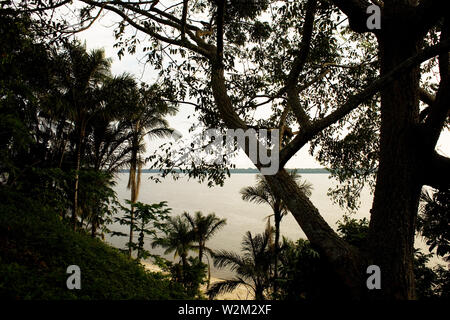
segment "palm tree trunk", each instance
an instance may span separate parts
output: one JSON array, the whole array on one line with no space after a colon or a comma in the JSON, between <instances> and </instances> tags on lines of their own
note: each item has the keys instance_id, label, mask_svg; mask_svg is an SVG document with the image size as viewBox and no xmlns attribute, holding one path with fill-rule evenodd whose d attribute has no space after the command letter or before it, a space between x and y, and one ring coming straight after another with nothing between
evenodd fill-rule
<instances>
[{"instance_id":1,"label":"palm tree trunk","mask_svg":"<svg viewBox=\"0 0 450 320\"><path fill-rule=\"evenodd\" d=\"M187 258L186 254L181 254L180 257L181 257L182 265L182 281L185 286L186 274Z\"/></svg>"},{"instance_id":2,"label":"palm tree trunk","mask_svg":"<svg viewBox=\"0 0 450 320\"><path fill-rule=\"evenodd\" d=\"M182 262L183 270L184 271L187 264L187 259L186 254L182 254L181 257Z\"/></svg>"},{"instance_id":3,"label":"palm tree trunk","mask_svg":"<svg viewBox=\"0 0 450 320\"><path fill-rule=\"evenodd\" d=\"M130 226L129 243L129 256L131 259L132 251L133 233L134 215L134 206L131 206L130 217Z\"/></svg>"},{"instance_id":4,"label":"palm tree trunk","mask_svg":"<svg viewBox=\"0 0 450 320\"><path fill-rule=\"evenodd\" d=\"M274 276L273 289L274 293L277 293L278 287L277 289L278 269L278 262L279 248L280 228L281 216L281 212L277 210L275 213L274 217L275 223L275 240L274 261Z\"/></svg>"},{"instance_id":5,"label":"palm tree trunk","mask_svg":"<svg viewBox=\"0 0 450 320\"><path fill-rule=\"evenodd\" d=\"M131 246L133 239L134 208L132 204L135 204L137 200L138 195L139 183L136 179L140 179L140 169L138 173L137 171L139 167L138 160L138 146L139 142L138 135L139 124L139 120L136 122L134 135L132 141L132 152L130 164L130 174L129 179L128 186L131 190L131 203L130 220L129 251L129 256L131 259L132 250Z\"/></svg>"},{"instance_id":6,"label":"palm tree trunk","mask_svg":"<svg viewBox=\"0 0 450 320\"><path fill-rule=\"evenodd\" d=\"M98 220L98 214L97 207L93 209L91 221L91 237L94 238L96 237L97 224Z\"/></svg>"},{"instance_id":7,"label":"palm tree trunk","mask_svg":"<svg viewBox=\"0 0 450 320\"><path fill-rule=\"evenodd\" d=\"M96 234L96 224L93 222L91 226L91 234L92 238L95 238Z\"/></svg>"},{"instance_id":8,"label":"palm tree trunk","mask_svg":"<svg viewBox=\"0 0 450 320\"><path fill-rule=\"evenodd\" d=\"M205 244L204 241L200 240L199 243L199 261L202 262L204 248Z\"/></svg>"},{"instance_id":9,"label":"palm tree trunk","mask_svg":"<svg viewBox=\"0 0 450 320\"><path fill-rule=\"evenodd\" d=\"M79 173L81 162L81 150L82 134L80 130L79 142L78 140L76 155L75 175L74 192L73 204L72 217L72 223L73 229L75 232L76 228L77 221L78 203L79 180Z\"/></svg>"}]
</instances>

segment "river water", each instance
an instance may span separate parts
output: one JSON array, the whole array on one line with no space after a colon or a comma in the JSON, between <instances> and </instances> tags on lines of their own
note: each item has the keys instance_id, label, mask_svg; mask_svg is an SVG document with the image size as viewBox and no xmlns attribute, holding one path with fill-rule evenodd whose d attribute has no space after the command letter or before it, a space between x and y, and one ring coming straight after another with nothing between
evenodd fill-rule
<instances>
[{"instance_id":1,"label":"river water","mask_svg":"<svg viewBox=\"0 0 450 320\"><path fill-rule=\"evenodd\" d=\"M232 174L225 182L224 187L215 187L209 188L205 183L201 184L194 180L189 180L185 177L181 177L177 180L168 177L158 183L148 178L152 176L156 178L157 174L147 173L142 174L140 193L138 201L145 203L153 203L163 201L167 201L173 215L181 214L186 211L192 214L196 211L201 211L205 214L213 212L219 217L227 219L227 223L206 245L214 250L222 249L240 252L242 238L246 232L250 231L254 234L263 232L266 224L265 218L272 213L271 209L268 205L248 203L242 200L239 192L243 187L255 185L256 174ZM317 173L313 174L302 174L302 178L313 184L311 200L331 227L336 229L336 222L341 219L345 212L327 196L327 189L335 183L327 173ZM281 234L293 240L306 237L292 215L284 216L281 225ZM361 196L361 205L358 211L351 216L357 218L369 217L369 213L372 203L372 196L368 189L363 189ZM128 173L118 173L115 188L119 199L124 205L124 199L130 199L130 192L126 187L128 179ZM123 248L128 240L124 237L112 237L107 236L106 241L116 247ZM212 277L228 277L232 274L227 270L218 270L212 267ZM151 249L149 238L144 246L153 253L162 255L163 251L159 248ZM127 227L114 224L109 229L128 233ZM416 247L427 248L422 239L418 237L416 241ZM165 258L173 260L173 255L169 255ZM433 265L440 260L433 259Z\"/></svg>"}]
</instances>

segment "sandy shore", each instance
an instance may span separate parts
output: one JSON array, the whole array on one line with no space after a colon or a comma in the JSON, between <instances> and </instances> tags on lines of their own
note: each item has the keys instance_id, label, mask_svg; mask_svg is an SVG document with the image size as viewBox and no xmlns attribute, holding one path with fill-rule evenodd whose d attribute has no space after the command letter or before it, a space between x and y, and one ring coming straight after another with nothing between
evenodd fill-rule
<instances>
[{"instance_id":1,"label":"sandy shore","mask_svg":"<svg viewBox=\"0 0 450 320\"><path fill-rule=\"evenodd\" d=\"M215 299L216 300L251 300L252 298L252 294L245 286L241 285L236 288L236 289L229 293L223 294L218 295ZM146 269L152 272L162 272L162 270L157 266L149 262L143 261L141 261L141 265L142 263ZM211 284L212 284L216 282L222 281L222 279L211 277ZM203 285L202 288L203 292L206 292L206 285Z\"/></svg>"}]
</instances>

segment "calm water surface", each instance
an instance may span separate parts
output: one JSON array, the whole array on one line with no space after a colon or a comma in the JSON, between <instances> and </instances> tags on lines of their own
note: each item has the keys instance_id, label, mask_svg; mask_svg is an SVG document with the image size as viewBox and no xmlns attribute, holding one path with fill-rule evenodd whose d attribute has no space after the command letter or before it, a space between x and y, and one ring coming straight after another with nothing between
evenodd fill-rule
<instances>
[{"instance_id":1,"label":"calm water surface","mask_svg":"<svg viewBox=\"0 0 450 320\"><path fill-rule=\"evenodd\" d=\"M205 214L213 212L219 217L228 219L226 226L215 235L206 245L212 249L224 249L239 252L244 234L249 230L254 234L263 232L266 224L265 218L272 213L268 205L258 205L246 202L241 199L239 191L244 187L255 184L256 174L233 174L225 182L224 186L208 188L207 184L201 184L194 180L189 180L183 177L175 181L169 177L157 183L149 179L150 176L156 176L156 174L147 173L142 175L141 186L138 202L151 203L163 201L167 201L173 215L181 214L186 211L192 214L196 211L201 211ZM344 211L332 202L327 195L328 188L336 182L329 179L329 174L302 174L302 178L313 184L311 200L331 227L336 229L336 222L342 218ZM281 225L281 234L293 240L306 237L292 215L284 216ZM367 188L362 192L361 205L354 217L358 218L369 217L369 213L372 203L372 196ZM119 173L117 179L117 184L115 189L121 202L130 198L130 191L126 189L128 178L128 173ZM112 237L107 236L106 240L114 246L123 248L128 240L124 237ZM217 270L212 267L212 277L228 277L232 274L226 270ZM128 233L127 227L115 224L109 227L115 231L120 231ZM151 249L149 239L145 245L152 253L159 254L164 253L159 248ZM423 242L419 237L416 241L416 246L425 247ZM165 258L173 260L173 255L169 255Z\"/></svg>"}]
</instances>

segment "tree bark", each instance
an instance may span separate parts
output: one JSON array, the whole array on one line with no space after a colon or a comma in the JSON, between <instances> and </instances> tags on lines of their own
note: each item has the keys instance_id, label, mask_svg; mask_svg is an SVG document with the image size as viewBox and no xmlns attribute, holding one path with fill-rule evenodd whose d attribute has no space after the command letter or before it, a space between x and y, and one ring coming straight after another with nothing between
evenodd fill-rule
<instances>
[{"instance_id":1,"label":"tree bark","mask_svg":"<svg viewBox=\"0 0 450 320\"><path fill-rule=\"evenodd\" d=\"M421 184L417 173L420 167L420 145L415 138L415 133L419 119L419 86L420 72L419 67L414 67L396 78L389 86L381 92L381 120L379 166L369 228L369 252L371 263L379 266L381 270L381 290L374 290L370 293L376 298L385 299L415 299L415 291L413 267L415 226L421 189ZM381 65L381 75L384 75L405 59L417 53L420 43L419 38L413 34L402 24L391 21L391 25L385 23L381 32L378 36L379 48L379 58Z\"/></svg>"}]
</instances>

